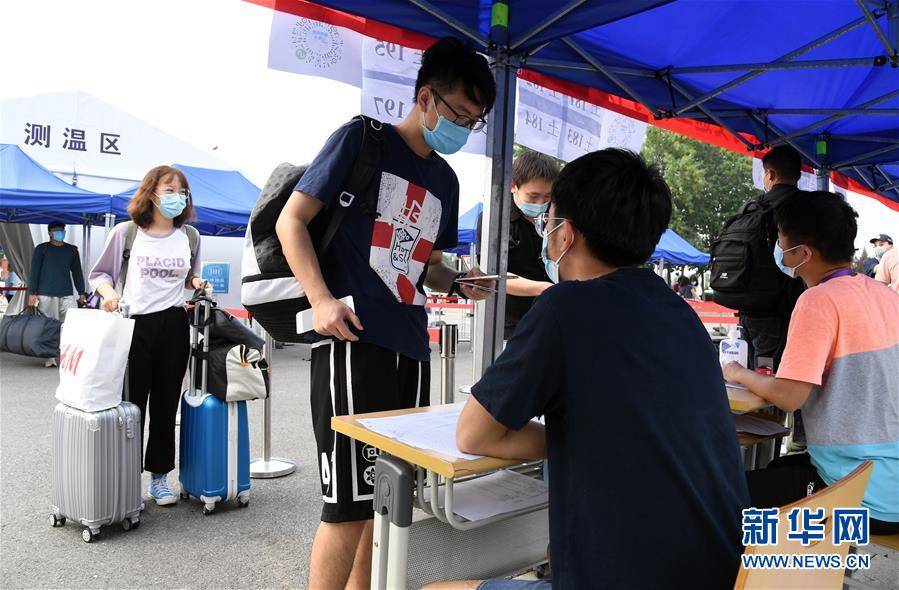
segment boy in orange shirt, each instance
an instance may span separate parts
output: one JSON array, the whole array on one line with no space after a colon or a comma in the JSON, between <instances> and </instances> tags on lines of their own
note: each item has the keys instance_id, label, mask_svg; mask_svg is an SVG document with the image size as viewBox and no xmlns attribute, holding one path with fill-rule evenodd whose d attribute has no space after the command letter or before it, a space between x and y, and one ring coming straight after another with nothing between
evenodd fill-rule
<instances>
[{"instance_id":1,"label":"boy in orange shirt","mask_svg":"<svg viewBox=\"0 0 899 590\"><path fill-rule=\"evenodd\" d=\"M784 506L844 477L866 459L874 460L874 471L862 503L871 512L870 530L872 534L899 534L899 342L899 296L883 284L850 269L857 229L856 213L839 195L825 192L803 192L777 210L778 241L774 251L775 262L789 276L800 276L808 287L798 301L791 317L785 352L776 377L767 377L731 363L723 367L726 380L741 383L785 412L802 408L808 443L808 453L784 456L772 462L767 469L747 472L747 481L753 507Z\"/></svg>"}]
</instances>

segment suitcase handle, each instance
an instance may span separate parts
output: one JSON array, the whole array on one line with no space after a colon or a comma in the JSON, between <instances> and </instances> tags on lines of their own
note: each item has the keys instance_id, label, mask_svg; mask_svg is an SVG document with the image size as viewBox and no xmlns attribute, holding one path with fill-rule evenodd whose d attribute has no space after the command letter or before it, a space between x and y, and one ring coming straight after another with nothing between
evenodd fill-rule
<instances>
[{"instance_id":1,"label":"suitcase handle","mask_svg":"<svg viewBox=\"0 0 899 590\"><path fill-rule=\"evenodd\" d=\"M192 397L197 396L196 387L197 361L201 358L200 368L201 372L201 387L199 395L204 396L207 392L209 336L210 327L209 327L212 308L214 301L206 296L196 294L191 301L194 305L194 321L191 327L191 348L190 381L188 395ZM203 326L203 333L202 354L198 354L199 342L199 326ZM203 319L201 323L201 312Z\"/></svg>"}]
</instances>

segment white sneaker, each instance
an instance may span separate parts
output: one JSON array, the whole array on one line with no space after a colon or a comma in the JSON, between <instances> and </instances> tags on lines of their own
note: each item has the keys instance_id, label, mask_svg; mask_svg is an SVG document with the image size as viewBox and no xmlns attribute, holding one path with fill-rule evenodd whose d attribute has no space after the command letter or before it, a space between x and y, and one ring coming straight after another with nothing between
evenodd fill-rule
<instances>
[{"instance_id":1,"label":"white sneaker","mask_svg":"<svg viewBox=\"0 0 899 590\"><path fill-rule=\"evenodd\" d=\"M159 475L154 474L149 485L148 492L153 498L158 506L163 506L177 503L178 498L170 489L167 482L167 474Z\"/></svg>"},{"instance_id":2,"label":"white sneaker","mask_svg":"<svg viewBox=\"0 0 899 590\"><path fill-rule=\"evenodd\" d=\"M45 363L44 364L45 367L54 367L58 366L56 360L56 359L51 357L51 358L46 359Z\"/></svg>"}]
</instances>

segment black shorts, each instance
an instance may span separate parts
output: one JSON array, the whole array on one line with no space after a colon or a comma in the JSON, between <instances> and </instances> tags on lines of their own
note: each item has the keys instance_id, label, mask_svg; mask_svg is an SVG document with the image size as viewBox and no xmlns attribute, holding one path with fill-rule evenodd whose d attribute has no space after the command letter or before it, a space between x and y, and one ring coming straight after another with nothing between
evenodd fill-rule
<instances>
[{"instance_id":1,"label":"black shorts","mask_svg":"<svg viewBox=\"0 0 899 590\"><path fill-rule=\"evenodd\" d=\"M764 508L785 506L823 489L827 486L812 463L809 453L782 456L775 459L764 469L745 472L752 506L756 508ZM890 522L870 518L870 533L876 535L891 535L899 533L899 522Z\"/></svg>"},{"instance_id":2,"label":"black shorts","mask_svg":"<svg viewBox=\"0 0 899 590\"><path fill-rule=\"evenodd\" d=\"M332 416L429 406L430 384L430 363L414 360L387 349L369 343L329 342L313 348L311 358L311 406L323 499L321 521L326 522L358 521L373 518L373 486L376 449L334 432L329 424Z\"/></svg>"}]
</instances>

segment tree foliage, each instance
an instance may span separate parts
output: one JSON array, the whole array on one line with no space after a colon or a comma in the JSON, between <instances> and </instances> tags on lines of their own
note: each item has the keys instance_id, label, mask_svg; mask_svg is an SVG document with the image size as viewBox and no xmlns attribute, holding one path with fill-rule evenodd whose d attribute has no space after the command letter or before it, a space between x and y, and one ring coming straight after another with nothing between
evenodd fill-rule
<instances>
[{"instance_id":1,"label":"tree foliage","mask_svg":"<svg viewBox=\"0 0 899 590\"><path fill-rule=\"evenodd\" d=\"M642 153L646 160L659 166L672 194L673 204L671 228L697 247L706 251L728 218L734 214L744 202L760 192L752 184L752 165L751 158L691 139L653 126L649 126Z\"/></svg>"}]
</instances>

